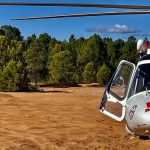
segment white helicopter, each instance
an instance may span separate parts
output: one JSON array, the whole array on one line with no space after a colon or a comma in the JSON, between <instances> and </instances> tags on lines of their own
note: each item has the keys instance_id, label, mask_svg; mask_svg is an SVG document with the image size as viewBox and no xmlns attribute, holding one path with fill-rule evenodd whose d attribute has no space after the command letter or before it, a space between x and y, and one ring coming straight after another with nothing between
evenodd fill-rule
<instances>
[{"instance_id":1,"label":"white helicopter","mask_svg":"<svg viewBox=\"0 0 150 150\"><path fill-rule=\"evenodd\" d=\"M125 117L126 123L126 129L129 134L134 135L130 137L133 137L137 135L141 137L149 137L150 135L150 42L146 39L142 40L138 40L137 44L137 48L138 52L142 55L137 64L136 65L130 62L123 60L120 62L112 78L108 84L103 96L102 100L100 104L100 112L101 112L118 121L122 121Z\"/></svg>"}]
</instances>

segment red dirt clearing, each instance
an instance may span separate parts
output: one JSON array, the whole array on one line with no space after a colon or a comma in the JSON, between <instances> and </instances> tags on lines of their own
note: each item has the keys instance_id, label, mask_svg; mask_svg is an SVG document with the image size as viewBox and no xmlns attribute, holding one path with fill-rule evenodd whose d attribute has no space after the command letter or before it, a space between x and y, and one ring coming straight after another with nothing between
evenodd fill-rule
<instances>
[{"instance_id":1,"label":"red dirt clearing","mask_svg":"<svg viewBox=\"0 0 150 150\"><path fill-rule=\"evenodd\" d=\"M84 87L60 88L44 88L48 92L30 93L0 93L0 149L3 150L71 150L134 150L149 149L150 140L146 141L135 138L131 140L128 140L126 131L125 130L125 123L119 123L104 115L100 113L98 109L100 100L104 89L97 87L92 87L82 86Z\"/></svg>"}]
</instances>

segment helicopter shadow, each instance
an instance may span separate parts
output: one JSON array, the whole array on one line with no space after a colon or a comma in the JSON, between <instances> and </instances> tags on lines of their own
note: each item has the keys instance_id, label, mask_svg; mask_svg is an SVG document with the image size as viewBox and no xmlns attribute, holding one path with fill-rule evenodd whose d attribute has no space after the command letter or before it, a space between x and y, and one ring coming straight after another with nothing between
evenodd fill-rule
<instances>
[{"instance_id":1,"label":"helicopter shadow","mask_svg":"<svg viewBox=\"0 0 150 150\"><path fill-rule=\"evenodd\" d=\"M139 139L142 140L150 140L150 136L139 136Z\"/></svg>"}]
</instances>

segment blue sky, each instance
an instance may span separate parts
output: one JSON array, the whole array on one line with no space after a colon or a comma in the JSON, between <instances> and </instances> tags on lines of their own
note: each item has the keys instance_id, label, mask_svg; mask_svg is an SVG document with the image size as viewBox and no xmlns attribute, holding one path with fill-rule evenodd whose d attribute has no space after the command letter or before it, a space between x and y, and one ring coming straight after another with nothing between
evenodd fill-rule
<instances>
[{"instance_id":1,"label":"blue sky","mask_svg":"<svg viewBox=\"0 0 150 150\"><path fill-rule=\"evenodd\" d=\"M112 11L116 9L87 8L83 8L51 7L30 7L8 6L0 6L0 26L7 24L19 28L22 34L25 38L35 33L37 36L41 33L46 32L53 37L59 40L63 40L66 39L67 41L71 34L74 34L78 38L82 36L87 38L93 34L98 34L103 37L111 37L114 39L120 38L125 39L131 35L136 35L137 39L146 37L150 38L150 15L143 15L109 16L94 17L74 18L53 19L43 20L21 21L13 21L9 18L35 16L64 14L75 13L97 12L104 11ZM148 5L150 5L150 1L148 0L110 0L93 0L95 1L87 0L42 0L21 0L6 0L4 1L25 2L67 2L72 3L70 2L77 3L102 3L125 4ZM1 2L5 0L0 0Z\"/></svg>"}]
</instances>

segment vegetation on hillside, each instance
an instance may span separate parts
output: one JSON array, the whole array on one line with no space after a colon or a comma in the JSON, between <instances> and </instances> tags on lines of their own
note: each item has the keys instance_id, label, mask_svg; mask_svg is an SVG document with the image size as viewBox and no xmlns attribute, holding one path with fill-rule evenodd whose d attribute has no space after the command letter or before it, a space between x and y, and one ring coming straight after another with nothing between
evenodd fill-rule
<instances>
[{"instance_id":1,"label":"vegetation on hillside","mask_svg":"<svg viewBox=\"0 0 150 150\"><path fill-rule=\"evenodd\" d=\"M71 85L81 83L88 83L97 82L102 85L106 84L110 78L119 62L123 59L128 60L134 63L138 62L137 61L137 56L136 45L137 39L132 36L125 41L121 39L115 40L110 39L112 38L103 38L96 34L95 34L87 39L81 37L77 39L72 34L68 41L59 41L52 37L46 33L39 34L39 37L33 34L26 39L23 38L19 29L12 27L8 25L5 25L0 28L0 91L27 91L31 89L30 83L35 83L35 85L40 82L44 82L48 84L67 85Z\"/></svg>"}]
</instances>

